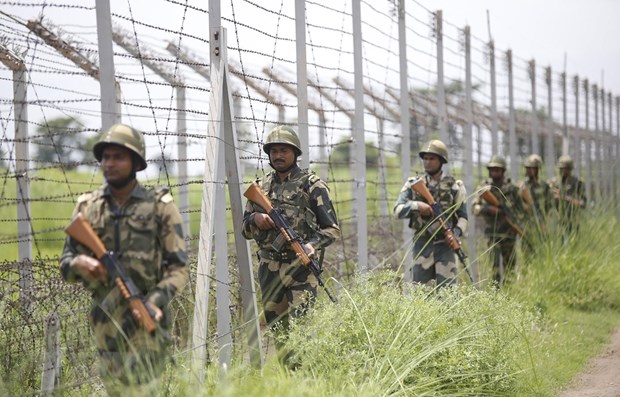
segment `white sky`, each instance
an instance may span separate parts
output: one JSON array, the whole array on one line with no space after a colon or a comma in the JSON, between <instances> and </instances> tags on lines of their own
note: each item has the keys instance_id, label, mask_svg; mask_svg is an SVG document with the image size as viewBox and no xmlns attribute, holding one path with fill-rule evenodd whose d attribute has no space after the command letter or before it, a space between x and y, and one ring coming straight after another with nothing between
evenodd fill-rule
<instances>
[{"instance_id":1,"label":"white sky","mask_svg":"<svg viewBox=\"0 0 620 397\"><path fill-rule=\"evenodd\" d=\"M604 88L609 89L616 95L620 95L620 1L616 0L439 0L429 1L422 0L418 1L431 10L442 9L445 20L458 26L470 25L474 36L488 41L487 18L487 10L489 10L491 30L496 47L504 50L511 48L515 56L525 59L535 58L538 65L545 66L551 65L554 71L561 71L564 65L564 58L566 53L566 71L569 76L578 75L586 77L593 83L601 84L604 70Z\"/></svg>"}]
</instances>

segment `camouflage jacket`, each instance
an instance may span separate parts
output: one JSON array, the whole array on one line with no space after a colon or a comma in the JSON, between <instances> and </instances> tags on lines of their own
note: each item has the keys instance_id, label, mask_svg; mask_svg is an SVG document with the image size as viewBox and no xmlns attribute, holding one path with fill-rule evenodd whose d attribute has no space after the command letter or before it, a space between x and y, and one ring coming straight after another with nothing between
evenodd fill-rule
<instances>
[{"instance_id":1,"label":"camouflage jacket","mask_svg":"<svg viewBox=\"0 0 620 397\"><path fill-rule=\"evenodd\" d=\"M571 175L566 178L559 178L555 177L551 179L549 183L552 192L554 192L558 196L555 200L556 207L561 215L569 217L576 215L578 208L585 208L586 204L585 185L579 178ZM571 200L581 201L582 205L577 205L568 201Z\"/></svg>"},{"instance_id":2,"label":"camouflage jacket","mask_svg":"<svg viewBox=\"0 0 620 397\"><path fill-rule=\"evenodd\" d=\"M524 197L524 191L529 190L533 203L534 208L530 209L527 218L532 219L534 215L538 217L539 220L543 221L549 212L553 207L553 197L550 186L547 182L538 180L532 181L528 178L521 182L519 189L520 194L522 198ZM523 205L527 204L524 198L523 200Z\"/></svg>"},{"instance_id":3,"label":"camouflage jacket","mask_svg":"<svg viewBox=\"0 0 620 397\"><path fill-rule=\"evenodd\" d=\"M439 181L434 180L427 173L423 177L425 183L436 202L440 204L450 227L458 227L463 235L466 231L468 222L467 219L467 211L465 203L466 193L463 183L459 180L455 180L452 176L446 175L442 175ZM434 217L422 217L419 212L418 207L418 202L426 202L419 194L413 191L412 184L418 178L412 177L407 180L400 192L393 210L394 214L400 219L409 219L409 227L418 232L417 238L424 240L434 238L442 241L445 237L441 229L439 229L437 224L429 225L429 221Z\"/></svg>"},{"instance_id":4,"label":"camouflage jacket","mask_svg":"<svg viewBox=\"0 0 620 397\"><path fill-rule=\"evenodd\" d=\"M493 186L490 191L498 200L500 204L504 205L509 212L515 222L522 222L524 219L524 212L523 203L517 187L509 179L505 179L499 186L494 184L490 179L485 181L477 187L477 191L489 186ZM505 219L502 214L491 215L489 211L490 204L478 196L474 202L472 208L474 214L483 216L486 225L485 230L486 237L503 238L516 238L516 232Z\"/></svg>"},{"instance_id":5,"label":"camouflage jacket","mask_svg":"<svg viewBox=\"0 0 620 397\"><path fill-rule=\"evenodd\" d=\"M79 212L87 219L108 250L118 254L119 260L127 273L147 299L166 312L169 301L188 283L189 275L186 247L180 214L167 187L159 187L147 189L137 184L125 205L117 211L109 187L105 185L93 192L81 195L74 210L74 215ZM120 317L128 317L127 304L118 294L118 289L113 284L107 287L98 283L92 287L93 308L90 319L102 315L101 310L105 313L120 313ZM71 282L83 281L72 266L74 258L81 254L93 256L91 251L68 236L60 260L62 277ZM165 322L171 320L165 314ZM115 226L119 232L118 236L115 232ZM120 318L112 318L120 323ZM162 324L166 329L168 324Z\"/></svg>"},{"instance_id":6,"label":"camouflage jacket","mask_svg":"<svg viewBox=\"0 0 620 397\"><path fill-rule=\"evenodd\" d=\"M259 184L270 200L274 208L280 208L286 218L305 243L309 242L317 249L327 246L340 237L340 229L335 211L329 195L329 190L326 184L317 176L313 173L295 166L282 183L274 170L263 177ZM255 239L260 249L273 250L272 244L280 234L277 230L259 230L254 221L255 214L266 212L254 203L248 200L244 214L242 233L246 239Z\"/></svg>"}]
</instances>

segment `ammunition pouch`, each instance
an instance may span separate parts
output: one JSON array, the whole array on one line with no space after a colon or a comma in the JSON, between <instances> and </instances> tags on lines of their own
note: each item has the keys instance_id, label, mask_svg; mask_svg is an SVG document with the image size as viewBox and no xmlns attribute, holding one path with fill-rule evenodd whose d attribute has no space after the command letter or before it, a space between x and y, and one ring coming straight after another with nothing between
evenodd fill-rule
<instances>
[{"instance_id":1,"label":"ammunition pouch","mask_svg":"<svg viewBox=\"0 0 620 397\"><path fill-rule=\"evenodd\" d=\"M278 252L271 250L263 249L258 251L259 258L261 258L281 262L291 262L297 258L297 254L292 251L286 251Z\"/></svg>"}]
</instances>

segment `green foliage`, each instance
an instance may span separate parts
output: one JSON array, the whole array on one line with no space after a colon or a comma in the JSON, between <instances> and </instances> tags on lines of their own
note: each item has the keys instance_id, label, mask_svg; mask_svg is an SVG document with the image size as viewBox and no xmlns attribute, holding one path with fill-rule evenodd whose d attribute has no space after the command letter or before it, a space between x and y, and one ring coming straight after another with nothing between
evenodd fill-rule
<instances>
[{"instance_id":1,"label":"green foliage","mask_svg":"<svg viewBox=\"0 0 620 397\"><path fill-rule=\"evenodd\" d=\"M351 162L351 151L354 150L354 142L349 138L345 137L336 144L333 150L330 161L337 164L343 165ZM378 163L379 150L372 142L366 142L365 146L366 166L376 166Z\"/></svg>"},{"instance_id":2,"label":"green foliage","mask_svg":"<svg viewBox=\"0 0 620 397\"><path fill-rule=\"evenodd\" d=\"M304 372L314 378L341 379L345 384L358 385L359 390L365 390L366 385L382 390L385 395L419 395L423 393L451 395L479 395L508 393L516 389L521 371L529 369L520 367L520 356L514 353L528 344L528 334L539 332L536 315L519 304L494 291L484 292L471 289L444 289L438 292L420 288L403 292L393 280L397 279L395 274L389 272L359 279L356 285L340 292L340 304L336 306L324 301L308 316L294 323L288 343L301 367L296 372Z\"/></svg>"},{"instance_id":3,"label":"green foliage","mask_svg":"<svg viewBox=\"0 0 620 397\"><path fill-rule=\"evenodd\" d=\"M73 156L71 155L77 153L73 158L74 161L83 161L86 153L90 156L90 150L93 144L92 140L84 143L79 139L74 138L74 134L79 131L82 124L78 119L71 117L60 117L49 120L44 120L40 124L36 131L38 137L31 139L37 148L37 159L42 162L51 164L59 162L63 162L69 168L74 168L76 167L67 161Z\"/></svg>"}]
</instances>

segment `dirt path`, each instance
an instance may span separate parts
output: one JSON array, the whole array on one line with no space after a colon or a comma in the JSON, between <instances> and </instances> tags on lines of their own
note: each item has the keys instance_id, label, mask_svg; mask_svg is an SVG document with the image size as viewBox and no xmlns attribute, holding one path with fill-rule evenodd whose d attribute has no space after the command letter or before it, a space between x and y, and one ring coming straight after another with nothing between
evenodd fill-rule
<instances>
[{"instance_id":1,"label":"dirt path","mask_svg":"<svg viewBox=\"0 0 620 397\"><path fill-rule=\"evenodd\" d=\"M558 397L620 397L620 327L612 336L610 345L606 349L604 353L590 361L585 371L574 380L568 389L558 395Z\"/></svg>"}]
</instances>

